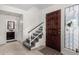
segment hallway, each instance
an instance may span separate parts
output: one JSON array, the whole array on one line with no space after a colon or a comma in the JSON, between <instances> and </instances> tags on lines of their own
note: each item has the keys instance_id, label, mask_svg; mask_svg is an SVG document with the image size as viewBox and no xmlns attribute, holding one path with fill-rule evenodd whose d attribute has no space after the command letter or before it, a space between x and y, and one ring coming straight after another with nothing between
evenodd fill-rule
<instances>
[{"instance_id":1,"label":"hallway","mask_svg":"<svg viewBox=\"0 0 79 59\"><path fill-rule=\"evenodd\" d=\"M71 4L54 4L56 5L52 4L2 4L4 5L0 5L1 9L0 10L0 21L1 19L0 26L0 54L3 55L8 55L6 54L13 55L61 55L62 52L63 55L76 55L78 54L79 56L79 15L78 17L79 13L79 5ZM12 40L18 40L15 42L5 43L9 41L14 41ZM27 50L30 49L31 51ZM59 50L61 53L58 52ZM41 47L42 46L44 47Z\"/></svg>"}]
</instances>

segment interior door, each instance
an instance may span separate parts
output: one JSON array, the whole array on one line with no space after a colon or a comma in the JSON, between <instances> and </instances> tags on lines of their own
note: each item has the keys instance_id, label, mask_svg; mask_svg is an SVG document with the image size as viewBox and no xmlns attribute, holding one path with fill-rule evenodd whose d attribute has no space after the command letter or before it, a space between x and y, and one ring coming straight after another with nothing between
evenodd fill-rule
<instances>
[{"instance_id":1,"label":"interior door","mask_svg":"<svg viewBox=\"0 0 79 59\"><path fill-rule=\"evenodd\" d=\"M60 29L61 31L61 24L60 26L61 22L61 10L59 10L46 14L46 46L47 46L56 50L61 51L61 40L60 36L61 34Z\"/></svg>"}]
</instances>

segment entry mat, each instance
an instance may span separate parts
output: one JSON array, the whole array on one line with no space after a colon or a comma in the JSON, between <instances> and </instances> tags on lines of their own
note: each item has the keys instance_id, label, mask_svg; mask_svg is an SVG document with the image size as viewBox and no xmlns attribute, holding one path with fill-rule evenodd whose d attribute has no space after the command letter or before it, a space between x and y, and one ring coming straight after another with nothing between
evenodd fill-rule
<instances>
[{"instance_id":1,"label":"entry mat","mask_svg":"<svg viewBox=\"0 0 79 59\"><path fill-rule=\"evenodd\" d=\"M39 51L45 55L61 55L63 54L51 48L47 47L44 48L40 50Z\"/></svg>"}]
</instances>

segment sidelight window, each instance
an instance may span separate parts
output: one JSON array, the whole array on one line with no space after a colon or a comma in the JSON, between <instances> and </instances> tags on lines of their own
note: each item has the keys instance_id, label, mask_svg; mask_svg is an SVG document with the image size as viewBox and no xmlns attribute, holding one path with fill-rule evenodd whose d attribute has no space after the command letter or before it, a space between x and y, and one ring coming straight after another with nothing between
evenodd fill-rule
<instances>
[{"instance_id":1,"label":"sidelight window","mask_svg":"<svg viewBox=\"0 0 79 59\"><path fill-rule=\"evenodd\" d=\"M79 5L75 5L65 8L65 48L70 49L70 50L78 52L79 48Z\"/></svg>"}]
</instances>

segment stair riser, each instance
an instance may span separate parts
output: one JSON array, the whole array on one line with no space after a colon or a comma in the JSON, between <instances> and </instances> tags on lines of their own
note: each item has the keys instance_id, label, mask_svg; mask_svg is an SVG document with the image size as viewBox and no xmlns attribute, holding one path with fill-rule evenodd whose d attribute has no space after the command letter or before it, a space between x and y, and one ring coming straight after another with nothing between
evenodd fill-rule
<instances>
[{"instance_id":1,"label":"stair riser","mask_svg":"<svg viewBox=\"0 0 79 59\"><path fill-rule=\"evenodd\" d=\"M31 50L31 48L36 46L36 43L38 43L39 41L42 38L43 32L42 31L43 31L43 26L40 26L39 28L37 28L38 30L35 31L35 33L31 33L31 35L30 38L29 38L25 42L23 42L23 44L26 48L28 48L29 50ZM32 43L30 44L30 42ZM31 40L31 41L30 40ZM30 46L31 45L31 46Z\"/></svg>"}]
</instances>

